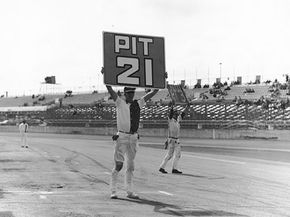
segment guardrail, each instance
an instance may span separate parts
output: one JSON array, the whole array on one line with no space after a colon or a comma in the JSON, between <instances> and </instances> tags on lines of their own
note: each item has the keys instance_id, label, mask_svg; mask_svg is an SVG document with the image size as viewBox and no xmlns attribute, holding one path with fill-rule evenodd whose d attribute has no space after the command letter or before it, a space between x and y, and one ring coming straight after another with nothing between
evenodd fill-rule
<instances>
[{"instance_id":1,"label":"guardrail","mask_svg":"<svg viewBox=\"0 0 290 217\"><path fill-rule=\"evenodd\" d=\"M222 121L218 120L185 120L181 122L181 129L196 129L200 130L205 129L261 129L290 129L290 121L263 121L256 120L252 121L248 120L226 120ZM94 127L98 128L99 127L117 127L116 120L88 120L78 119L74 120L60 119L51 119L46 122L48 126L71 127L88 127L86 128ZM168 128L168 124L167 120L140 120L140 128L148 129L151 128Z\"/></svg>"}]
</instances>

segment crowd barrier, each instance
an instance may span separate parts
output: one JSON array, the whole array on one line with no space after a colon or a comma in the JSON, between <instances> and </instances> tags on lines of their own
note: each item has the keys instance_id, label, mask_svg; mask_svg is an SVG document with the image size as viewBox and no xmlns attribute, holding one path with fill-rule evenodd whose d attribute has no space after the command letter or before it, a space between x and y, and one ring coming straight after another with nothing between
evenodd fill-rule
<instances>
[{"instance_id":1,"label":"crowd barrier","mask_svg":"<svg viewBox=\"0 0 290 217\"><path fill-rule=\"evenodd\" d=\"M194 143L194 139L245 139L280 140L284 140L289 141L290 139L289 130L279 130L267 129L263 130L251 129L182 129L181 132L180 138L192 138ZM29 129L29 134L36 133L42 133L65 134L71 134L94 135L99 135L108 136L109 140L116 132L116 127L74 127L52 126L47 126L43 127L39 126L31 126ZM167 128L141 128L138 132L141 137L162 137L165 139L167 136ZM0 132L18 132L18 126L0 126Z\"/></svg>"}]
</instances>

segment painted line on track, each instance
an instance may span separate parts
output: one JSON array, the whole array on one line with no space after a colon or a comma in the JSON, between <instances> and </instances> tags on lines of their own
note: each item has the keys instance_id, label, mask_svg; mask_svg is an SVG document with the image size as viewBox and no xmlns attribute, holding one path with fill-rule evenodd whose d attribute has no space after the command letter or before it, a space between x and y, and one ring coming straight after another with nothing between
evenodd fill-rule
<instances>
[{"instance_id":1,"label":"painted line on track","mask_svg":"<svg viewBox=\"0 0 290 217\"><path fill-rule=\"evenodd\" d=\"M238 164L243 165L247 163L243 161L241 161L228 160L217 158L209 157L205 157L194 155L186 154L182 154L182 156L190 157L195 158L197 158L205 160L209 160L223 162L227 163Z\"/></svg>"},{"instance_id":2,"label":"painted line on track","mask_svg":"<svg viewBox=\"0 0 290 217\"><path fill-rule=\"evenodd\" d=\"M164 191L139 191L140 194L151 194L149 195L158 194L164 194L169 196L173 196L174 194Z\"/></svg>"},{"instance_id":3,"label":"painted line on track","mask_svg":"<svg viewBox=\"0 0 290 217\"><path fill-rule=\"evenodd\" d=\"M241 150L258 151L262 151L285 152L290 152L290 149L276 148L264 148L252 147L234 146L222 146L204 145L193 145L195 144L188 145L184 144L181 146L185 147L202 148L209 148L224 149ZM143 142L139 142L140 145L144 144L145 145L164 145L164 143L157 143Z\"/></svg>"},{"instance_id":4,"label":"painted line on track","mask_svg":"<svg viewBox=\"0 0 290 217\"><path fill-rule=\"evenodd\" d=\"M30 195L44 195L42 196L49 195L67 195L84 194L96 194L92 191L88 190L83 190L65 191L21 191L13 190L11 191L2 191L2 193L7 194L13 194Z\"/></svg>"},{"instance_id":5,"label":"painted line on track","mask_svg":"<svg viewBox=\"0 0 290 217\"><path fill-rule=\"evenodd\" d=\"M159 193L171 196L172 196L174 195L168 192L162 191L158 191Z\"/></svg>"}]
</instances>

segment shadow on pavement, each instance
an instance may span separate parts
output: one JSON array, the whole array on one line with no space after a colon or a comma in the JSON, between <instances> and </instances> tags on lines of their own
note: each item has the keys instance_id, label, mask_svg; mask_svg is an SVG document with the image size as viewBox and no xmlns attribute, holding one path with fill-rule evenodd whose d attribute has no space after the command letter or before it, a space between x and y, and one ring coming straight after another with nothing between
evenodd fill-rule
<instances>
[{"instance_id":1,"label":"shadow on pavement","mask_svg":"<svg viewBox=\"0 0 290 217\"><path fill-rule=\"evenodd\" d=\"M185 176L197 178L207 178L207 179L210 177L204 176L191 174L185 173L181 173L183 174L175 174L178 175Z\"/></svg>"},{"instance_id":2,"label":"shadow on pavement","mask_svg":"<svg viewBox=\"0 0 290 217\"><path fill-rule=\"evenodd\" d=\"M172 175L184 176L196 178L200 178L211 179L224 179L225 177L220 176L222 177L214 177L204 176L191 174L185 173L181 173L183 174L174 174Z\"/></svg>"},{"instance_id":3,"label":"shadow on pavement","mask_svg":"<svg viewBox=\"0 0 290 217\"><path fill-rule=\"evenodd\" d=\"M169 215L180 216L243 216L245 217L245 215L241 215L236 213L229 212L218 210L212 210L198 209L190 210L188 209L184 210L180 207L176 205L161 202L147 199L143 198L138 199L138 200L123 198L118 198L118 200L126 201L140 204L149 205L154 207L154 212L156 212Z\"/></svg>"}]
</instances>

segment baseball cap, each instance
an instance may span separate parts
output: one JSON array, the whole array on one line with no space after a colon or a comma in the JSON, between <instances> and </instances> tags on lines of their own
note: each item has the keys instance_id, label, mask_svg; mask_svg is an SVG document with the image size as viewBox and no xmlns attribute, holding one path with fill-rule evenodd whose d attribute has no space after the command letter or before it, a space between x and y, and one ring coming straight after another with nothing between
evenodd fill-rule
<instances>
[{"instance_id":1,"label":"baseball cap","mask_svg":"<svg viewBox=\"0 0 290 217\"><path fill-rule=\"evenodd\" d=\"M124 92L127 93L131 93L129 92L134 93L136 88L128 87L124 87Z\"/></svg>"}]
</instances>

